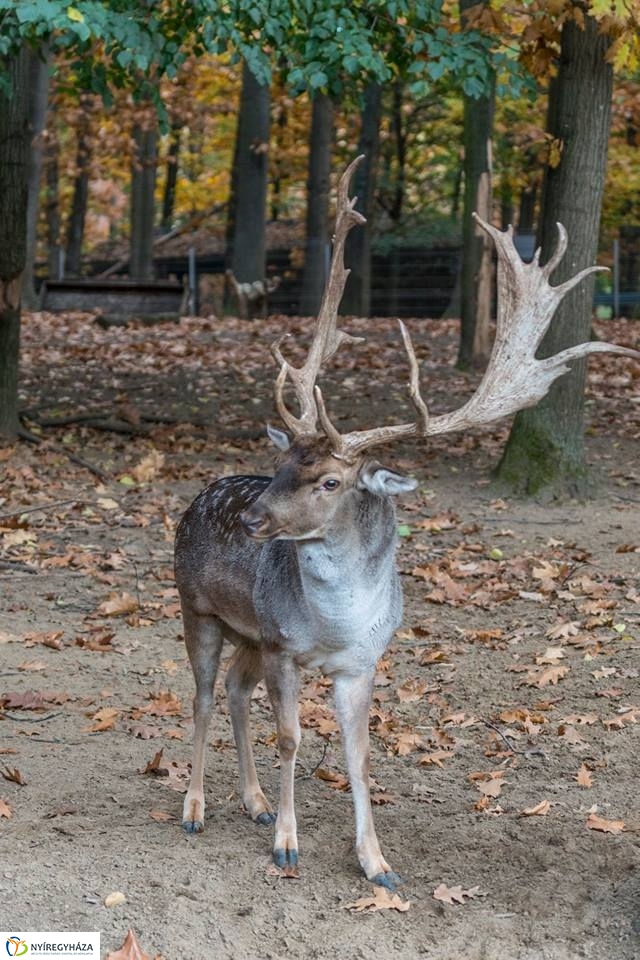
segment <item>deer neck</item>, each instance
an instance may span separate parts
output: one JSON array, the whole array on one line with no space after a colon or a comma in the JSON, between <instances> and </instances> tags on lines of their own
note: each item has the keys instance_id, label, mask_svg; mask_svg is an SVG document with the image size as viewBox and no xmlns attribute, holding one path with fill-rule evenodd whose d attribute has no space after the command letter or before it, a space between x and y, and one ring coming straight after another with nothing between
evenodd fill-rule
<instances>
[{"instance_id":1,"label":"deer neck","mask_svg":"<svg viewBox=\"0 0 640 960\"><path fill-rule=\"evenodd\" d=\"M300 579L305 595L310 600L318 594L323 600L328 594L330 603L343 594L352 594L356 589L375 590L378 584L387 585L394 570L395 540L395 513L392 502L388 498L354 490L341 507L325 530L322 538L295 542Z\"/></svg>"}]
</instances>

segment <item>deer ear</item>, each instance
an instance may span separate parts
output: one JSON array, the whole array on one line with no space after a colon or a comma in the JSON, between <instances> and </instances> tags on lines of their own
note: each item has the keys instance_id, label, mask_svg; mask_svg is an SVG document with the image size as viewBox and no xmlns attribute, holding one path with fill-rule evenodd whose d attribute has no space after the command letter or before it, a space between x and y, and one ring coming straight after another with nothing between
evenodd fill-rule
<instances>
[{"instance_id":1,"label":"deer ear","mask_svg":"<svg viewBox=\"0 0 640 960\"><path fill-rule=\"evenodd\" d=\"M383 496L395 495L412 491L418 486L418 480L385 468L375 461L367 461L360 472L357 483L358 489L365 489L376 495Z\"/></svg>"},{"instance_id":2,"label":"deer ear","mask_svg":"<svg viewBox=\"0 0 640 960\"><path fill-rule=\"evenodd\" d=\"M288 435L284 432L268 424L267 425L267 433L269 438L276 448L282 452L287 452L290 447L290 440Z\"/></svg>"}]
</instances>

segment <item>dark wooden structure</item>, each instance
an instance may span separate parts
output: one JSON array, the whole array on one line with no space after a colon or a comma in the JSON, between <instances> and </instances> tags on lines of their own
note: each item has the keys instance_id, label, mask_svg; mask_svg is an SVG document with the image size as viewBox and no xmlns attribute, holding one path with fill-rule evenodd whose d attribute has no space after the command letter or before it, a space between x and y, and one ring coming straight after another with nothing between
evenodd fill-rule
<instances>
[{"instance_id":1,"label":"dark wooden structure","mask_svg":"<svg viewBox=\"0 0 640 960\"><path fill-rule=\"evenodd\" d=\"M99 311L102 315L117 318L177 318L185 312L185 284L176 280L135 281L128 279L115 279L80 278L60 280L46 280L41 287L41 306L43 310L58 311Z\"/></svg>"}]
</instances>

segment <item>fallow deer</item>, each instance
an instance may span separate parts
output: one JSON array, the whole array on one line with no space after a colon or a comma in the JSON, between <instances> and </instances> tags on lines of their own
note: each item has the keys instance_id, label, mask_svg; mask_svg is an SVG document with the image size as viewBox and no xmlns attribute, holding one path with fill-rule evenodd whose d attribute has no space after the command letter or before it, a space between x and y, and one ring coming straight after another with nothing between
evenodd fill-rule
<instances>
[{"instance_id":1,"label":"fallow deer","mask_svg":"<svg viewBox=\"0 0 640 960\"><path fill-rule=\"evenodd\" d=\"M556 288L548 280L567 247L566 233L560 225L558 250L545 266L523 263L514 249L511 230L502 233L478 218L479 225L493 237L498 253L498 302L496 339L488 368L474 396L460 410L431 418L420 393L417 359L407 330L400 324L410 366L410 396L417 415L412 422L341 435L331 421L316 381L321 368L343 343L357 341L337 327L337 312L348 274L343 264L345 239L352 226L364 222L348 192L358 157L340 179L333 261L306 363L298 369L283 357L281 340L272 349L280 368L276 383L276 407L290 434L269 427L269 435L282 454L274 477L232 476L215 481L196 498L177 529L175 566L182 607L186 645L195 677L194 744L191 782L184 803L183 825L188 832L199 833L204 825L203 767L206 738L213 705L213 688L224 638L237 647L226 676L228 703L238 752L241 799L252 820L275 825L274 862L280 866L297 864L298 850L294 804L294 771L300 735L298 717L299 668L316 668L331 677L355 810L357 857L368 880L394 890L399 880L382 854L374 828L369 795L369 745L368 718L376 662L387 647L402 617L402 594L395 566L396 523L392 497L415 489L417 481L384 467L369 455L371 449L401 438L422 438L496 420L539 400L572 359L603 350L639 356L633 351L602 342L585 343L539 361L534 355L561 297L597 267L590 267ZM249 711L252 690L264 678L275 716L280 763L280 797L277 816L259 786L251 745ZM293 385L300 411L294 416L284 401L285 382Z\"/></svg>"}]
</instances>

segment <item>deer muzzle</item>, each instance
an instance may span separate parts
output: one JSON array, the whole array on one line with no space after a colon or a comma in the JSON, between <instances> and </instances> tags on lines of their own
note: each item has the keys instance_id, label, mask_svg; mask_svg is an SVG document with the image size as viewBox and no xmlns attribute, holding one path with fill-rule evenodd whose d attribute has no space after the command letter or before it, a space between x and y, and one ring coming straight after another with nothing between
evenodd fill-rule
<instances>
[{"instance_id":1,"label":"deer muzzle","mask_svg":"<svg viewBox=\"0 0 640 960\"><path fill-rule=\"evenodd\" d=\"M271 535L270 527L271 525L269 514L253 505L241 513L239 517L240 522L246 534L254 539L268 539Z\"/></svg>"}]
</instances>

